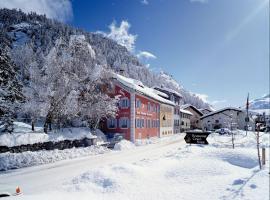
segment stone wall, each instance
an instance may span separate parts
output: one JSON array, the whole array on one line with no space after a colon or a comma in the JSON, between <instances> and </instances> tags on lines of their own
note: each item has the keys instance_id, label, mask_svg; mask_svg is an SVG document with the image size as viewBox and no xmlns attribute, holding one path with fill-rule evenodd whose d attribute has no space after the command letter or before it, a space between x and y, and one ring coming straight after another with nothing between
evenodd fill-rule
<instances>
[{"instance_id":1,"label":"stone wall","mask_svg":"<svg viewBox=\"0 0 270 200\"><path fill-rule=\"evenodd\" d=\"M49 150L59 149L60 150L67 149L75 147L87 147L92 145L96 145L96 138L82 138L84 139L76 140L66 140L55 142L50 141L48 142L40 143L28 144L17 146L10 147L4 146L0 146L0 153L10 152L13 153L20 153L26 151L30 151Z\"/></svg>"}]
</instances>

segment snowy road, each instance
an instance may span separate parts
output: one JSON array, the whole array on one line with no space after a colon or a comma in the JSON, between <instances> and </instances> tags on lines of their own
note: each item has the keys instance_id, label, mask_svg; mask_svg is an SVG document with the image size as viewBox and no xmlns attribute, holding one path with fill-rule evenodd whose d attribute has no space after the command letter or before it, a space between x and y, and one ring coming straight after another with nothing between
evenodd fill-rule
<instances>
[{"instance_id":1,"label":"snowy road","mask_svg":"<svg viewBox=\"0 0 270 200\"><path fill-rule=\"evenodd\" d=\"M90 199L101 200L177 200L181 199L186 200L200 199L215 200L269 200L269 159L266 160L266 166L260 171L258 167L257 154L253 136L251 133L249 136L244 138L240 137L241 141L246 141L232 150L231 145L226 145L215 141L227 141L231 136L210 136L208 139L210 145L186 145L183 139L183 135L176 135L170 138L158 139L156 143L121 151L113 151L108 153L57 162L49 164L9 171L5 173L0 173L0 191L13 191L17 185L21 187L24 194L10 199L27 199L32 200L43 199L41 200L56 199L71 200L75 199L86 200ZM266 152L269 156L269 140L267 136L263 140L263 144L267 147Z\"/></svg>"},{"instance_id":2,"label":"snowy road","mask_svg":"<svg viewBox=\"0 0 270 200\"><path fill-rule=\"evenodd\" d=\"M182 135L173 141L169 140L162 141L158 143L144 146L137 147L133 149L122 151L116 151L108 153L69 160L61 161L55 163L38 166L31 167L8 171L0 174L0 187L1 191L14 191L15 186L20 186L24 194L33 194L43 192L49 190L55 189L55 186L62 184L64 181L76 176L83 172L91 169L113 164L122 163L131 163L145 159L152 159L157 158L172 149L176 149L186 144L185 143Z\"/></svg>"}]
</instances>

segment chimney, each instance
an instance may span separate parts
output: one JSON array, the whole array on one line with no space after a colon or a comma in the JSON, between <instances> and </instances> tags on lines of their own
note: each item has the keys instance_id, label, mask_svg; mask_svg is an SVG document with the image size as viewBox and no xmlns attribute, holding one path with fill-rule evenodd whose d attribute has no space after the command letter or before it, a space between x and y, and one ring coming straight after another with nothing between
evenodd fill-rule
<instances>
[{"instance_id":1,"label":"chimney","mask_svg":"<svg viewBox=\"0 0 270 200\"><path fill-rule=\"evenodd\" d=\"M119 74L122 75L124 75L125 70L120 68L119 70Z\"/></svg>"}]
</instances>

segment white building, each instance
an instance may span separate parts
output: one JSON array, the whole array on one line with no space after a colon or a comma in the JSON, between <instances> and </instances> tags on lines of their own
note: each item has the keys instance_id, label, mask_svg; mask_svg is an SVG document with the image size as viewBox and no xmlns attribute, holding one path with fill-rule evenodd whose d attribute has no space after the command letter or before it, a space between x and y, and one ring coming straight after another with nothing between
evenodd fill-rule
<instances>
[{"instance_id":1,"label":"white building","mask_svg":"<svg viewBox=\"0 0 270 200\"><path fill-rule=\"evenodd\" d=\"M228 107L212 112L211 112L201 117L202 128L205 130L212 130L222 128L231 128L236 129L234 128L245 130L246 128L246 112L240 109L232 107ZM252 128L253 131L255 127L254 121L250 118L249 119L248 126Z\"/></svg>"},{"instance_id":2,"label":"white building","mask_svg":"<svg viewBox=\"0 0 270 200\"><path fill-rule=\"evenodd\" d=\"M186 132L184 131L190 130L191 122L190 120L192 115L193 115L190 111L182 109L180 109L180 116L181 122L180 126L181 132Z\"/></svg>"}]
</instances>

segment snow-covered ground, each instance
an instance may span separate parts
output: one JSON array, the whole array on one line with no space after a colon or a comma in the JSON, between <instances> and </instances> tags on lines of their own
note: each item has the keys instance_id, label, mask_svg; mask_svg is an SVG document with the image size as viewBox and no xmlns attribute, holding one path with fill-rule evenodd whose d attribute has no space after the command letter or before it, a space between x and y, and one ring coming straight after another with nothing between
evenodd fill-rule
<instances>
[{"instance_id":1,"label":"snow-covered ground","mask_svg":"<svg viewBox=\"0 0 270 200\"><path fill-rule=\"evenodd\" d=\"M240 132L236 139L237 144L235 149L232 149L229 143L230 136L222 136L216 135L210 136L208 140L210 145L206 146L200 145L186 145L183 139L184 134L160 140L147 145L138 146L120 151L113 151L100 155L89 156L38 166L9 171L0 174L0 186L1 190L8 191L14 190L17 185L21 187L23 194L12 198L21 199L115 199L152 199L159 200L170 199L168 200L181 199L187 200L196 199L201 199L214 200L218 199L227 200L236 199L269 200L269 156L267 156L267 162L263 169L259 171L257 158L256 143L254 139L253 133L249 132L247 138L243 132ZM266 154L269 155L269 135L264 135L262 139L262 145L266 147ZM124 142L123 147L128 146Z\"/></svg>"},{"instance_id":2,"label":"snow-covered ground","mask_svg":"<svg viewBox=\"0 0 270 200\"><path fill-rule=\"evenodd\" d=\"M31 125L25 123L19 122L14 122L14 132L11 134L7 133L3 134L0 134L0 146L6 146L10 147L25 144L32 144L40 142L55 141L70 140L81 139L85 137L90 138L96 137L91 133L89 128L80 127L78 128L65 128L58 130L53 131L46 134L43 132L43 128L41 127L35 127L34 133L31 129Z\"/></svg>"},{"instance_id":3,"label":"snow-covered ground","mask_svg":"<svg viewBox=\"0 0 270 200\"><path fill-rule=\"evenodd\" d=\"M111 151L105 147L101 146L88 146L90 147L80 148L75 148L60 150L57 149L49 151L44 150L32 152L28 151L20 153L8 153L10 152L0 154L0 171L4 171L12 169L16 169L20 168L27 167L44 164L53 163L62 160L72 159L91 155L101 154Z\"/></svg>"}]
</instances>

